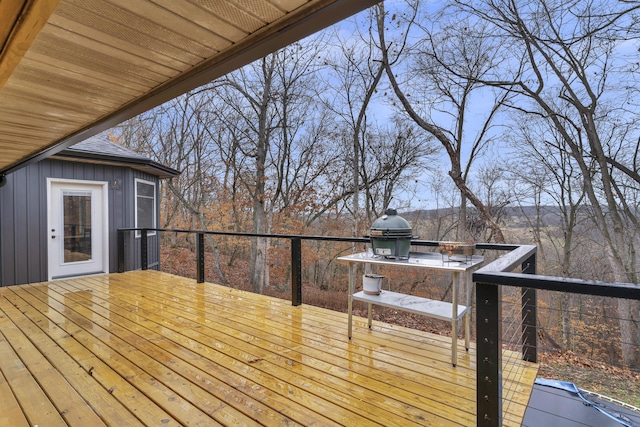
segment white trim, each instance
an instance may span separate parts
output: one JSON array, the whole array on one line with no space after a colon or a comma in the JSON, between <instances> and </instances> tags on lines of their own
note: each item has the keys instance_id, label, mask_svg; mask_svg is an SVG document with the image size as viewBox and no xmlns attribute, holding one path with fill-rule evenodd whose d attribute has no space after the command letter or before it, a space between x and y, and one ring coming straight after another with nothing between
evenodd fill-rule
<instances>
[{"instance_id":1,"label":"white trim","mask_svg":"<svg viewBox=\"0 0 640 427\"><path fill-rule=\"evenodd\" d=\"M51 222L52 217L51 206L51 198L52 200L51 190L52 184L92 185L102 187L103 227L102 240L103 244L102 257L103 267L104 273L109 273L109 254L110 250L109 233L109 209L108 200L109 191L108 182L104 181L80 180L70 179L54 178L46 177L47 203L47 227L46 231L47 251L47 271L48 281L52 281L52 274L50 266L49 253L49 231L54 228Z\"/></svg>"},{"instance_id":2,"label":"white trim","mask_svg":"<svg viewBox=\"0 0 640 427\"><path fill-rule=\"evenodd\" d=\"M156 182L143 179L139 178L134 178L134 228L138 228L138 195L137 186L138 182L153 186L153 216L152 214L153 223L151 228L157 228L157 202L158 198ZM136 230L135 234L135 238L141 238L141 232ZM155 236L157 232L153 231L152 232L148 232L147 236Z\"/></svg>"}]
</instances>

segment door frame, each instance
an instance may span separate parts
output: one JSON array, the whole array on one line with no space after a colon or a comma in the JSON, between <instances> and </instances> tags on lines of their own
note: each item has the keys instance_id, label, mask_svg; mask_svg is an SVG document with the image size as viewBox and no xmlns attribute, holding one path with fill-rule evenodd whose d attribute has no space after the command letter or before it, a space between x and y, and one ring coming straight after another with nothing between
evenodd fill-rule
<instances>
[{"instance_id":1,"label":"door frame","mask_svg":"<svg viewBox=\"0 0 640 427\"><path fill-rule=\"evenodd\" d=\"M104 273L109 273L109 251L110 247L109 240L109 220L108 189L109 189L107 181L78 180L74 179L50 178L46 178L47 194L47 227L45 231L47 254L47 273L48 281L53 281L52 274L50 250L50 235L49 231L53 228L52 219L52 184L84 185L88 185L96 187L101 187L102 193L102 221L103 225L102 230L102 263ZM78 277L82 276L81 273Z\"/></svg>"}]
</instances>

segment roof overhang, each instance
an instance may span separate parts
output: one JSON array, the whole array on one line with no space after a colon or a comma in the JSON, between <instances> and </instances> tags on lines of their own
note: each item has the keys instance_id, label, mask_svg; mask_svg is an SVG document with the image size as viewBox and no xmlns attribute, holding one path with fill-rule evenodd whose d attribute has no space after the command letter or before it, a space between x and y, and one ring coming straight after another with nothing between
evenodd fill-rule
<instances>
[{"instance_id":1,"label":"roof overhang","mask_svg":"<svg viewBox=\"0 0 640 427\"><path fill-rule=\"evenodd\" d=\"M380 0L134 0L15 0L0 3L0 145L0 176L57 153L70 146L281 48L373 5Z\"/></svg>"},{"instance_id":2,"label":"roof overhang","mask_svg":"<svg viewBox=\"0 0 640 427\"><path fill-rule=\"evenodd\" d=\"M115 166L124 166L157 176L161 179L166 179L178 176L180 172L174 169L149 159L128 158L124 159L120 157L97 153L91 153L75 152L64 150L50 157L53 159L58 159L68 161Z\"/></svg>"}]
</instances>

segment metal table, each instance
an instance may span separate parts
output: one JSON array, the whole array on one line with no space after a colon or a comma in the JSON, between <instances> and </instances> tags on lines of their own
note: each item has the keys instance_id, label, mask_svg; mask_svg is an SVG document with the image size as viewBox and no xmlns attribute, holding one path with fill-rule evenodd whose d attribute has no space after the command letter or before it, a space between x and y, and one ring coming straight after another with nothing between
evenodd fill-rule
<instances>
[{"instance_id":1,"label":"metal table","mask_svg":"<svg viewBox=\"0 0 640 427\"><path fill-rule=\"evenodd\" d=\"M455 256L451 258L434 252L411 252L408 259L402 260L377 256L370 253L364 252L337 258L338 260L349 264L348 328L348 338L352 338L352 309L354 300L366 302L368 306L368 327L372 326L372 305L380 305L439 319L451 322L452 328L452 363L455 367L457 363L457 341L458 322L463 316L465 320L465 349L469 349L471 300L472 286L471 273L480 267L484 260L482 256ZM453 273L452 301L448 302L435 300L383 290L379 295L373 295L367 294L362 291L355 293L355 276L357 264L373 265L377 264L397 267L420 268L449 271ZM465 287L465 305L458 304L458 289L463 283Z\"/></svg>"}]
</instances>

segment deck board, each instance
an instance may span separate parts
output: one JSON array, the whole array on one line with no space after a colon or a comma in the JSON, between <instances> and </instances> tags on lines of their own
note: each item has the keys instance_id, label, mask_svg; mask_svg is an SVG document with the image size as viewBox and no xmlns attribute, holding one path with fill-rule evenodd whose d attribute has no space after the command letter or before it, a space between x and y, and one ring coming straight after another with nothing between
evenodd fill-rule
<instances>
[{"instance_id":1,"label":"deck board","mask_svg":"<svg viewBox=\"0 0 640 427\"><path fill-rule=\"evenodd\" d=\"M373 426L408 425L475 426L475 349L461 353L457 367L450 366L451 338L378 322L369 331L364 318L355 317L353 340L346 339L346 314L305 305L293 308L289 302L152 271L141 271L0 288L0 421L15 420L12 425L109 425L344 425ZM510 393L504 425L520 425L537 372L537 365L519 362L516 369L504 371L505 387ZM64 382L61 393L54 395L52 386ZM505 360L514 356L505 352Z\"/></svg>"}]
</instances>

